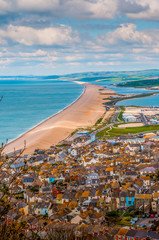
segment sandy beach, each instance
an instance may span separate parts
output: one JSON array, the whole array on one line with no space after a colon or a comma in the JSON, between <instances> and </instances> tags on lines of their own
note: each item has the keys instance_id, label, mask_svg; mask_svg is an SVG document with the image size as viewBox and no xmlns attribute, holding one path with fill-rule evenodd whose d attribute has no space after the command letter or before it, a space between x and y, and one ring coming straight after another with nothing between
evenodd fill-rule
<instances>
[{"instance_id":1,"label":"sandy beach","mask_svg":"<svg viewBox=\"0 0 159 240\"><path fill-rule=\"evenodd\" d=\"M59 113L51 117L30 130L24 134L7 145L4 150L5 154L13 152L24 148L24 142L26 142L26 147L25 154L32 154L36 148L44 149L48 149L52 144L58 144L62 140L69 136L74 130L81 127L85 127L93 125L105 112L105 108L103 104L104 102L103 97L100 93L101 86L94 85L87 83L82 83L85 87L84 93L80 97L77 101ZM104 92L111 94L113 91L104 88ZM106 96L109 97L109 95Z\"/></svg>"}]
</instances>

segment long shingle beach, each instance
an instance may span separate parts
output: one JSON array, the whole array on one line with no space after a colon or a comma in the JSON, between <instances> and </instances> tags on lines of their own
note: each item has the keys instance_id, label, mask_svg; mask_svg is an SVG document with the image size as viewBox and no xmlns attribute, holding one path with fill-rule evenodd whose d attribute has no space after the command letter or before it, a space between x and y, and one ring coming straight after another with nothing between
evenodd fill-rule
<instances>
[{"instance_id":1,"label":"long shingle beach","mask_svg":"<svg viewBox=\"0 0 159 240\"><path fill-rule=\"evenodd\" d=\"M100 93L101 86L94 85L87 83L79 83L84 85L85 89L82 95L71 105L59 113L53 116L41 123L7 145L4 150L4 153L10 153L21 149L24 147L24 143L26 140L26 148L25 153L32 154L36 148L45 149L49 148L53 144L58 144L62 140L69 136L74 130L81 127L85 127L93 125L100 117L104 114L105 110L103 103L104 102L103 97ZM106 88L103 92L112 93L112 91ZM109 95L106 96L109 97Z\"/></svg>"}]
</instances>

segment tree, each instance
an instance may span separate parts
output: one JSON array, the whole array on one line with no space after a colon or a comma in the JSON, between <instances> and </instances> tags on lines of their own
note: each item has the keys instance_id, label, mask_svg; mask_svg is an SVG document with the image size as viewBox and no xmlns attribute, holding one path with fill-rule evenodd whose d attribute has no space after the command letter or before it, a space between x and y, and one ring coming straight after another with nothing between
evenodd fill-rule
<instances>
[{"instance_id":1,"label":"tree","mask_svg":"<svg viewBox=\"0 0 159 240\"><path fill-rule=\"evenodd\" d=\"M19 152L19 154L14 156L15 157L10 159L8 155L4 156L3 153L2 155L5 145L1 144L3 145L0 148L0 172L2 173L0 176L0 239L6 240L11 239L27 239L26 232L27 225L26 222L9 222L7 218L8 213L11 209L11 201L15 196L15 192L13 191L13 187L16 186L16 182L17 178L26 172L27 168L27 163L25 163L25 166L19 170L14 173L9 175L9 180L10 181L6 182L3 176L3 170L4 168L9 171L10 171L11 164L13 164L22 154L24 150L24 149Z\"/></svg>"}]
</instances>

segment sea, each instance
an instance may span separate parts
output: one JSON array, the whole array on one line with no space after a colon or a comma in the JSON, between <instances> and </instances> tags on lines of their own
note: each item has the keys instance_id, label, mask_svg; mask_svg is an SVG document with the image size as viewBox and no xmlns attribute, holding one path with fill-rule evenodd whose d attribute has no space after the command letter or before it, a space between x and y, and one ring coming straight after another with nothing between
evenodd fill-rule
<instances>
[{"instance_id":1,"label":"sea","mask_svg":"<svg viewBox=\"0 0 159 240\"><path fill-rule=\"evenodd\" d=\"M119 87L115 86L115 84L111 81L102 81L100 82L96 82L96 84L103 86L104 86L115 91L116 93L121 94L134 94L149 93L153 92L154 93L155 91L158 92L157 90L148 90L144 88L140 88L126 87ZM154 107L159 106L159 94L157 94L154 96L146 97L142 98L138 98L134 99L126 100L118 102L117 105L122 106L149 106Z\"/></svg>"},{"instance_id":2,"label":"sea","mask_svg":"<svg viewBox=\"0 0 159 240\"><path fill-rule=\"evenodd\" d=\"M6 143L6 140L11 141L30 129L36 125L62 110L75 101L82 93L85 88L81 85L77 84L73 82L65 81L53 80L40 80L36 79L30 80L11 79L0 79L0 99L3 95L2 101L0 103L0 143Z\"/></svg>"},{"instance_id":3,"label":"sea","mask_svg":"<svg viewBox=\"0 0 159 240\"><path fill-rule=\"evenodd\" d=\"M68 106L78 99L84 90L83 86L73 82L67 81L56 80L52 80L41 77L33 78L28 77L22 78L20 77L16 78L12 77L7 79L0 78L0 99L3 95L2 101L0 101L0 144L6 142L7 139L9 142L13 140L41 122L45 120L51 116L61 111ZM119 94L135 94L153 92L153 91L142 88L134 88L116 87L112 81L102 81L98 82L92 81L93 84L95 84L107 87L115 91ZM118 102L118 105L127 106L159 106L159 95L135 99Z\"/></svg>"}]
</instances>

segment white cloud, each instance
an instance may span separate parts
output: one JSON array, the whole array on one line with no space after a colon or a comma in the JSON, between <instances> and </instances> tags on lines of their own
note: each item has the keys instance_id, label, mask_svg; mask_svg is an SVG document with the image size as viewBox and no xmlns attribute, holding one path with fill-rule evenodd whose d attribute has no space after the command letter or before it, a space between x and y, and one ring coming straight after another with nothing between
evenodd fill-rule
<instances>
[{"instance_id":1,"label":"white cloud","mask_svg":"<svg viewBox=\"0 0 159 240\"><path fill-rule=\"evenodd\" d=\"M111 62L103 61L100 61L96 62L88 62L88 65L92 66L90 65L97 66L115 66L120 64L120 62Z\"/></svg>"},{"instance_id":2,"label":"white cloud","mask_svg":"<svg viewBox=\"0 0 159 240\"><path fill-rule=\"evenodd\" d=\"M143 48L136 48L131 50L135 53L140 53L145 52L145 49Z\"/></svg>"},{"instance_id":3,"label":"white cloud","mask_svg":"<svg viewBox=\"0 0 159 240\"><path fill-rule=\"evenodd\" d=\"M0 65L6 65L12 62L11 59L7 58L5 59L1 59L0 61Z\"/></svg>"},{"instance_id":4,"label":"white cloud","mask_svg":"<svg viewBox=\"0 0 159 240\"><path fill-rule=\"evenodd\" d=\"M112 19L115 15L117 12L117 2L118 4L117 0L109 1L111 0L98 0L98 1L90 3L90 10L92 13L92 18L99 19Z\"/></svg>"},{"instance_id":5,"label":"white cloud","mask_svg":"<svg viewBox=\"0 0 159 240\"><path fill-rule=\"evenodd\" d=\"M138 13L139 12L135 13L127 13L127 16L131 18L140 19L157 20L159 20L159 1L157 0L133 0L131 1L139 4L143 7L143 10L145 6L145 10L142 11Z\"/></svg>"},{"instance_id":6,"label":"white cloud","mask_svg":"<svg viewBox=\"0 0 159 240\"><path fill-rule=\"evenodd\" d=\"M104 44L116 44L120 42L122 42L130 44L151 44L153 41L152 36L151 36L145 31L137 31L136 29L136 25L134 24L121 24L120 28L117 28L115 31L109 32L108 33L101 36L98 40L99 43Z\"/></svg>"},{"instance_id":7,"label":"white cloud","mask_svg":"<svg viewBox=\"0 0 159 240\"><path fill-rule=\"evenodd\" d=\"M55 17L61 18L65 17L69 17L82 20L85 19L111 19L114 17L118 10L118 1L120 0L112 0L114 1L106 0L35 0L37 1L29 0L10 0L6 1L4 0L0 0L0 14L3 14L7 12L15 13L19 13L20 11L27 12L27 13L31 12L42 13L40 12L46 13L50 12L51 15Z\"/></svg>"},{"instance_id":8,"label":"white cloud","mask_svg":"<svg viewBox=\"0 0 159 240\"><path fill-rule=\"evenodd\" d=\"M47 54L47 52L45 51L43 51L40 49L34 52L20 52L19 55L23 57L33 57L42 56L46 56Z\"/></svg>"},{"instance_id":9,"label":"white cloud","mask_svg":"<svg viewBox=\"0 0 159 240\"><path fill-rule=\"evenodd\" d=\"M84 58L80 55L76 55L72 56L66 56L65 59L67 61L73 61L82 60Z\"/></svg>"},{"instance_id":10,"label":"white cloud","mask_svg":"<svg viewBox=\"0 0 159 240\"><path fill-rule=\"evenodd\" d=\"M18 0L16 1L17 9L19 9L25 11L33 11L38 12L51 11L57 7L59 6L59 1L57 0L35 0L37 1L29 0Z\"/></svg>"},{"instance_id":11,"label":"white cloud","mask_svg":"<svg viewBox=\"0 0 159 240\"><path fill-rule=\"evenodd\" d=\"M48 46L57 45L64 45L69 44L75 42L77 42L79 39L77 32L73 32L71 28L72 27L61 25L58 27L52 27L41 29L37 29L29 27L23 26L17 26L9 25L6 31L2 30L0 30L0 38L5 39L9 39L15 42L29 46L36 45L44 45Z\"/></svg>"},{"instance_id":12,"label":"white cloud","mask_svg":"<svg viewBox=\"0 0 159 240\"><path fill-rule=\"evenodd\" d=\"M125 14L130 18L142 19L155 20L159 20L159 7L158 0L98 0L33 0L0 0L0 14L3 15L9 13L17 13L17 15L22 12L31 13L43 13L46 17L48 13L58 19L66 18L81 19L79 20L90 19L113 19L115 16Z\"/></svg>"},{"instance_id":13,"label":"white cloud","mask_svg":"<svg viewBox=\"0 0 159 240\"><path fill-rule=\"evenodd\" d=\"M66 63L65 65L78 66L81 64L78 62L68 62L70 63Z\"/></svg>"},{"instance_id":14,"label":"white cloud","mask_svg":"<svg viewBox=\"0 0 159 240\"><path fill-rule=\"evenodd\" d=\"M3 15L7 13L5 12L9 12L7 11L11 10L11 3L9 1L1 0L0 1L0 15Z\"/></svg>"}]
</instances>

